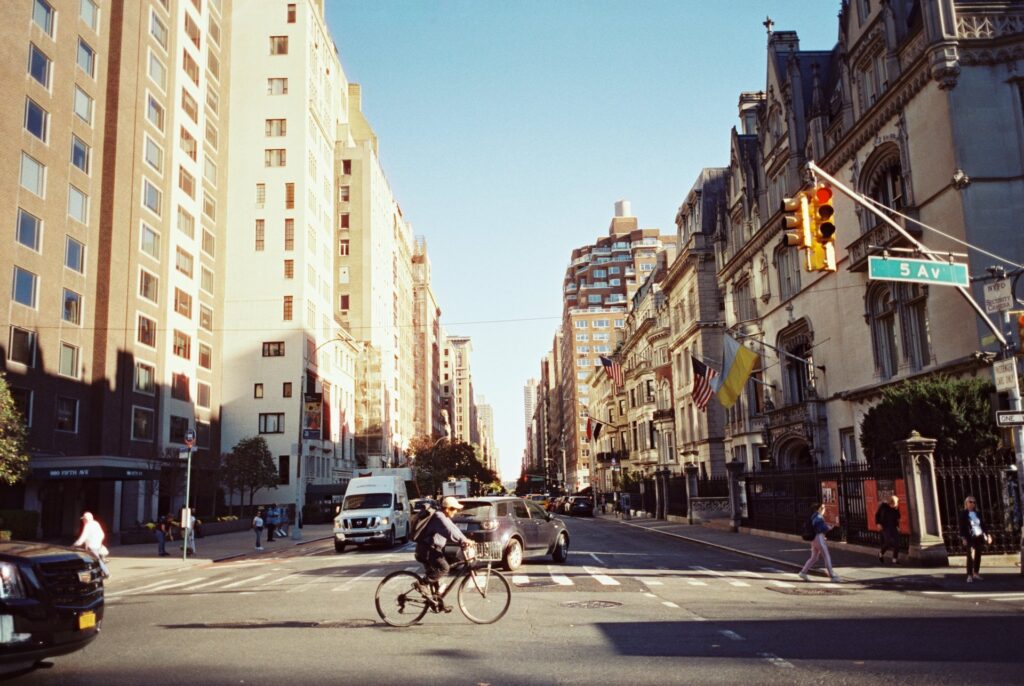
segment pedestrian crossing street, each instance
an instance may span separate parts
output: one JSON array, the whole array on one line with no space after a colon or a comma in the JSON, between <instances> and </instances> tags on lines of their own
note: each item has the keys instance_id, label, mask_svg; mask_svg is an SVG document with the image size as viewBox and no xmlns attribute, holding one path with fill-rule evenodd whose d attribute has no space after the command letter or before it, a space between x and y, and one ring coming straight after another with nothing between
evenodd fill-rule
<instances>
[{"instance_id":1,"label":"pedestrian crossing street","mask_svg":"<svg viewBox=\"0 0 1024 686\"><path fill-rule=\"evenodd\" d=\"M177 574L134 580L121 587L114 581L108 583L106 597L108 605L144 596L207 596L217 594L240 594L355 593L371 596L376 586L385 575L400 568L420 573L421 566L411 561L408 553L396 552L347 558L344 566L311 566L302 562L302 556L283 558L261 557L195 567ZM758 571L712 568L694 565L679 569L657 568L612 568L580 555L576 564L528 563L516 571L505 575L517 591L529 592L574 591L601 592L656 593L670 588L675 592L693 592L695 598L710 592L793 588L806 585L793 573L765 566Z\"/></svg>"}]
</instances>

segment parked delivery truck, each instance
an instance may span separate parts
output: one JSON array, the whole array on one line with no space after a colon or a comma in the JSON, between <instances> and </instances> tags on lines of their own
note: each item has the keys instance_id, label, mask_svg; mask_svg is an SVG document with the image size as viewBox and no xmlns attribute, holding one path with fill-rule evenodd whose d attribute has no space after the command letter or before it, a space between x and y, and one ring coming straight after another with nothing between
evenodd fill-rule
<instances>
[{"instance_id":1,"label":"parked delivery truck","mask_svg":"<svg viewBox=\"0 0 1024 686\"><path fill-rule=\"evenodd\" d=\"M379 475L353 478L349 483L340 510L334 520L335 551L342 554L348 544L361 545L372 542L380 542L391 548L398 540L404 542L408 540L409 515L409 504L405 482L400 475Z\"/></svg>"}]
</instances>

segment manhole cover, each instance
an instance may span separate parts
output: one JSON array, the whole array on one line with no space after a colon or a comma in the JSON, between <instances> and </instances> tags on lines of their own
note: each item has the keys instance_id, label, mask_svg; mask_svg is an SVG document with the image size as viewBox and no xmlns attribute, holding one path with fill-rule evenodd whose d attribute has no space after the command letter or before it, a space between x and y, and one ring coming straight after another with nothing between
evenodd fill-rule
<instances>
[{"instance_id":1,"label":"manhole cover","mask_svg":"<svg viewBox=\"0 0 1024 686\"><path fill-rule=\"evenodd\" d=\"M596 609L622 606L621 602L598 600L591 600L589 601L572 601L561 603L563 607L586 609Z\"/></svg>"},{"instance_id":2,"label":"manhole cover","mask_svg":"<svg viewBox=\"0 0 1024 686\"><path fill-rule=\"evenodd\" d=\"M827 596L848 595L852 592L834 588L791 588L767 587L767 590L789 595L810 596Z\"/></svg>"}]
</instances>

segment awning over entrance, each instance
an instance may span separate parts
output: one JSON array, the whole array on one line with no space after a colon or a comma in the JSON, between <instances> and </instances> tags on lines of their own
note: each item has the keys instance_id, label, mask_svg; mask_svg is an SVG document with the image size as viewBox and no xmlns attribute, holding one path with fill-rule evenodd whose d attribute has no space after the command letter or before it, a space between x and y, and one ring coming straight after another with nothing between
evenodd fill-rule
<instances>
[{"instance_id":1,"label":"awning over entrance","mask_svg":"<svg viewBox=\"0 0 1024 686\"><path fill-rule=\"evenodd\" d=\"M31 468L30 478L36 480L104 479L113 480L154 480L159 478L160 474L158 470L130 468L124 467L91 465L93 466Z\"/></svg>"}]
</instances>

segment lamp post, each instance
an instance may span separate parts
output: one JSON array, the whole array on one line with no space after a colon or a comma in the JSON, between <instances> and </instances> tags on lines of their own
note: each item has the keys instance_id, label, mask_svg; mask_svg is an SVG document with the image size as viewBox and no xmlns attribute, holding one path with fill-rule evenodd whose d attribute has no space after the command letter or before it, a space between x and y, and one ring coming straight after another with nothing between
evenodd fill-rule
<instances>
[{"instance_id":1,"label":"lamp post","mask_svg":"<svg viewBox=\"0 0 1024 686\"><path fill-rule=\"evenodd\" d=\"M305 498L306 471L303 464L304 450L303 428L304 420L305 402L307 371L308 360L304 356L301 371L300 381L298 389L299 403L298 426L297 461L295 496L295 519L292 526L291 538L296 541L301 540L302 510ZM323 342L312 350L309 357L314 359L317 352L328 344L345 340L340 335ZM320 429L322 437L322 421Z\"/></svg>"},{"instance_id":2,"label":"lamp post","mask_svg":"<svg viewBox=\"0 0 1024 686\"><path fill-rule=\"evenodd\" d=\"M187 450L186 485L184 506L182 510L181 523L181 527L184 532L183 549L183 561L187 559L187 554L190 540L190 536L195 536L192 530L191 509L189 504L190 499L191 464L193 449L196 437L195 429L188 429L185 434L185 443Z\"/></svg>"}]
</instances>

